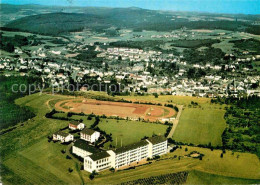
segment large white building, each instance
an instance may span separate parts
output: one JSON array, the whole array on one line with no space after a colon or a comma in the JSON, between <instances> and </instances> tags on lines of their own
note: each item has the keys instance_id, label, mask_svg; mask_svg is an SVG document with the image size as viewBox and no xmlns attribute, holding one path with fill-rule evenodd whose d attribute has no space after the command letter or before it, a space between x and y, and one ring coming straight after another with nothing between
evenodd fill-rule
<instances>
[{"instance_id":1,"label":"large white building","mask_svg":"<svg viewBox=\"0 0 260 185\"><path fill-rule=\"evenodd\" d=\"M93 154L95 153L99 153L101 151L94 146L90 145L85 141L81 140L77 140L72 147L72 153L76 154L78 156L83 158Z\"/></svg>"},{"instance_id":2,"label":"large white building","mask_svg":"<svg viewBox=\"0 0 260 185\"><path fill-rule=\"evenodd\" d=\"M144 159L151 158L158 155L162 155L167 153L167 139L161 136L155 136L142 141L113 150L98 152L100 153L94 153L84 158L84 170L89 171L87 172L99 171L113 167L115 169L131 164L131 163L140 161Z\"/></svg>"}]
</instances>

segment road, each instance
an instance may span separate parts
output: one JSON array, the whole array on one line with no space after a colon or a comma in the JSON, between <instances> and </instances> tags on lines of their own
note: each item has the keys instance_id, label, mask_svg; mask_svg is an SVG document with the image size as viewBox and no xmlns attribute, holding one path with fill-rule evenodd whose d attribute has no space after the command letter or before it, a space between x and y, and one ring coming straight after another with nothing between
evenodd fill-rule
<instances>
[{"instance_id":1,"label":"road","mask_svg":"<svg viewBox=\"0 0 260 185\"><path fill-rule=\"evenodd\" d=\"M175 120L173 121L173 125L171 130L167 137L168 138L172 138L173 135L176 129L179 122L179 119L181 115L183 109L183 105L178 105L178 108L179 110Z\"/></svg>"}]
</instances>

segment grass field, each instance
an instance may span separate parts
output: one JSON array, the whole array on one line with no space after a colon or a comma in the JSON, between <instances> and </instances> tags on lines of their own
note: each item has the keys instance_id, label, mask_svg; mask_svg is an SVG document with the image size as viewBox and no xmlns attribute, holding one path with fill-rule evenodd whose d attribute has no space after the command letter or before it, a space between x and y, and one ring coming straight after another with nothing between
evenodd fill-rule
<instances>
[{"instance_id":1,"label":"grass field","mask_svg":"<svg viewBox=\"0 0 260 185\"><path fill-rule=\"evenodd\" d=\"M154 98L154 96L135 96L125 97L123 98L138 101L151 101L165 103L171 103L175 104L184 105L184 110L183 110L177 127L174 133L173 138L174 140L186 143L201 144L208 144L210 143L215 146L217 145L222 146L221 136L226 126L224 118L225 111L224 109L225 105L211 104L210 102L211 98L201 98L186 96L177 96L167 95L165 96L159 96L158 98ZM193 107L191 104L192 101L198 103L198 106Z\"/></svg>"},{"instance_id":2,"label":"grass field","mask_svg":"<svg viewBox=\"0 0 260 185\"><path fill-rule=\"evenodd\" d=\"M179 123L173 136L173 139L177 141L181 141L185 143L202 144L208 144L211 142L212 145L217 146L215 145L221 146L222 144L222 140L221 136L226 126L224 118L225 110L211 109L189 108L185 108L182 113Z\"/></svg>"},{"instance_id":3,"label":"grass field","mask_svg":"<svg viewBox=\"0 0 260 185\"><path fill-rule=\"evenodd\" d=\"M58 143L48 143L47 136L61 128L66 127L68 122L59 120L45 118L45 114L53 108L53 101L67 99L67 96L34 94L17 100L16 103L22 105L26 105L32 108L38 116L25 122L23 127L21 126L14 130L5 134L0 136L1 150L1 176L4 184L97 184L114 184L131 180L163 174L170 173L195 170L207 173L214 174L210 179L220 183L219 175L224 179L231 177L236 177L237 183L245 184L253 182L260 183L259 181L252 181L246 179L260 179L260 167L259 160L256 155L245 153L236 153L232 155L231 151L227 151L223 158L220 158L220 150L209 151L211 150L195 147L187 147L189 151L185 152L185 147L165 156L165 158L176 156L182 156L190 152L195 150L205 155L202 161L195 159L183 157L179 160L177 158L158 161L146 166L136 168L135 170L122 171L114 173L107 171L102 172L91 182L88 177L90 173L80 170L80 163L72 159L66 159L66 154L61 153L61 149L67 149L67 145L62 145ZM202 174L191 174L188 179L190 183L197 182L209 182L208 177ZM135 128L142 131L131 130L129 131L139 133L144 132L145 134L152 133L154 129L150 130L149 123L136 123L136 125L141 124ZM121 131L116 121L107 123L103 119L100 123L100 127L104 124L108 124L110 130L117 129ZM140 136L130 135L128 140L132 142ZM127 130L121 132L126 139ZM73 172L69 173L67 168L72 168ZM157 127L155 132L160 131ZM131 122L127 123L122 123L122 126ZM197 180L202 177L201 181Z\"/></svg>"},{"instance_id":4,"label":"grass field","mask_svg":"<svg viewBox=\"0 0 260 185\"><path fill-rule=\"evenodd\" d=\"M255 184L259 183L259 180L251 179L239 178L229 177L218 175L216 175L195 170L190 172L187 179L186 184L212 184L214 181L214 184Z\"/></svg>"},{"instance_id":5,"label":"grass field","mask_svg":"<svg viewBox=\"0 0 260 185\"><path fill-rule=\"evenodd\" d=\"M117 140L117 147L121 146L121 139L122 141L122 145L125 146L132 143L140 141L140 139L146 136L150 137L154 134L160 135L164 135L168 127L165 125L159 124L147 123L135 121L120 120L116 120L108 119L110 120L102 119L99 124L98 127L102 130L106 131L107 135L108 134L112 133L113 142L112 143L108 142L105 146L107 146L111 144L116 147L116 138Z\"/></svg>"}]
</instances>

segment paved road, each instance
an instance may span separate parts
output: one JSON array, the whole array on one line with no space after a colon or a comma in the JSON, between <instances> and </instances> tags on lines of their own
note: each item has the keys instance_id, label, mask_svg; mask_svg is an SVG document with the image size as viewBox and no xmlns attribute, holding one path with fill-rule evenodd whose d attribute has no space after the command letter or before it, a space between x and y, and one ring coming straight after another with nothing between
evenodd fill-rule
<instances>
[{"instance_id":1,"label":"paved road","mask_svg":"<svg viewBox=\"0 0 260 185\"><path fill-rule=\"evenodd\" d=\"M168 138L172 138L172 137L179 122L179 119L183 109L183 105L178 105L178 108L179 110L175 120L173 121L173 125L171 130L167 137Z\"/></svg>"}]
</instances>

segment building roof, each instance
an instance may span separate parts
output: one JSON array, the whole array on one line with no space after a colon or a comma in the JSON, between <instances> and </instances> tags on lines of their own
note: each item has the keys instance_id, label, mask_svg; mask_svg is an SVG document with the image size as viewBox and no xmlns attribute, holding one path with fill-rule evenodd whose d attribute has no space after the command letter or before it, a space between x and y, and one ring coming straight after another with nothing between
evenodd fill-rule
<instances>
[{"instance_id":1,"label":"building roof","mask_svg":"<svg viewBox=\"0 0 260 185\"><path fill-rule=\"evenodd\" d=\"M165 137L161 136L153 136L155 137L151 137L147 139L147 140L153 144L157 144L163 142L167 140Z\"/></svg>"},{"instance_id":2,"label":"building roof","mask_svg":"<svg viewBox=\"0 0 260 185\"><path fill-rule=\"evenodd\" d=\"M80 140L76 140L73 146L74 146L88 152L93 153L97 153L101 151L94 146L90 145L85 141L83 140L78 139Z\"/></svg>"},{"instance_id":3,"label":"building roof","mask_svg":"<svg viewBox=\"0 0 260 185\"><path fill-rule=\"evenodd\" d=\"M88 134L86 135L91 135L95 133L97 131L90 129L86 128L82 130L81 133Z\"/></svg>"},{"instance_id":4,"label":"building roof","mask_svg":"<svg viewBox=\"0 0 260 185\"><path fill-rule=\"evenodd\" d=\"M56 135L60 135L64 137L66 137L71 134L60 131L58 131L54 133Z\"/></svg>"},{"instance_id":5,"label":"building roof","mask_svg":"<svg viewBox=\"0 0 260 185\"><path fill-rule=\"evenodd\" d=\"M96 161L110 156L106 151L102 151L98 153L95 153L89 156L93 161Z\"/></svg>"},{"instance_id":6,"label":"building roof","mask_svg":"<svg viewBox=\"0 0 260 185\"><path fill-rule=\"evenodd\" d=\"M125 152L131 150L147 145L148 145L148 142L146 140L142 140L136 143L121 147L114 150L115 153L117 154Z\"/></svg>"},{"instance_id":7,"label":"building roof","mask_svg":"<svg viewBox=\"0 0 260 185\"><path fill-rule=\"evenodd\" d=\"M70 124L77 126L81 123L76 121L71 121Z\"/></svg>"}]
</instances>

